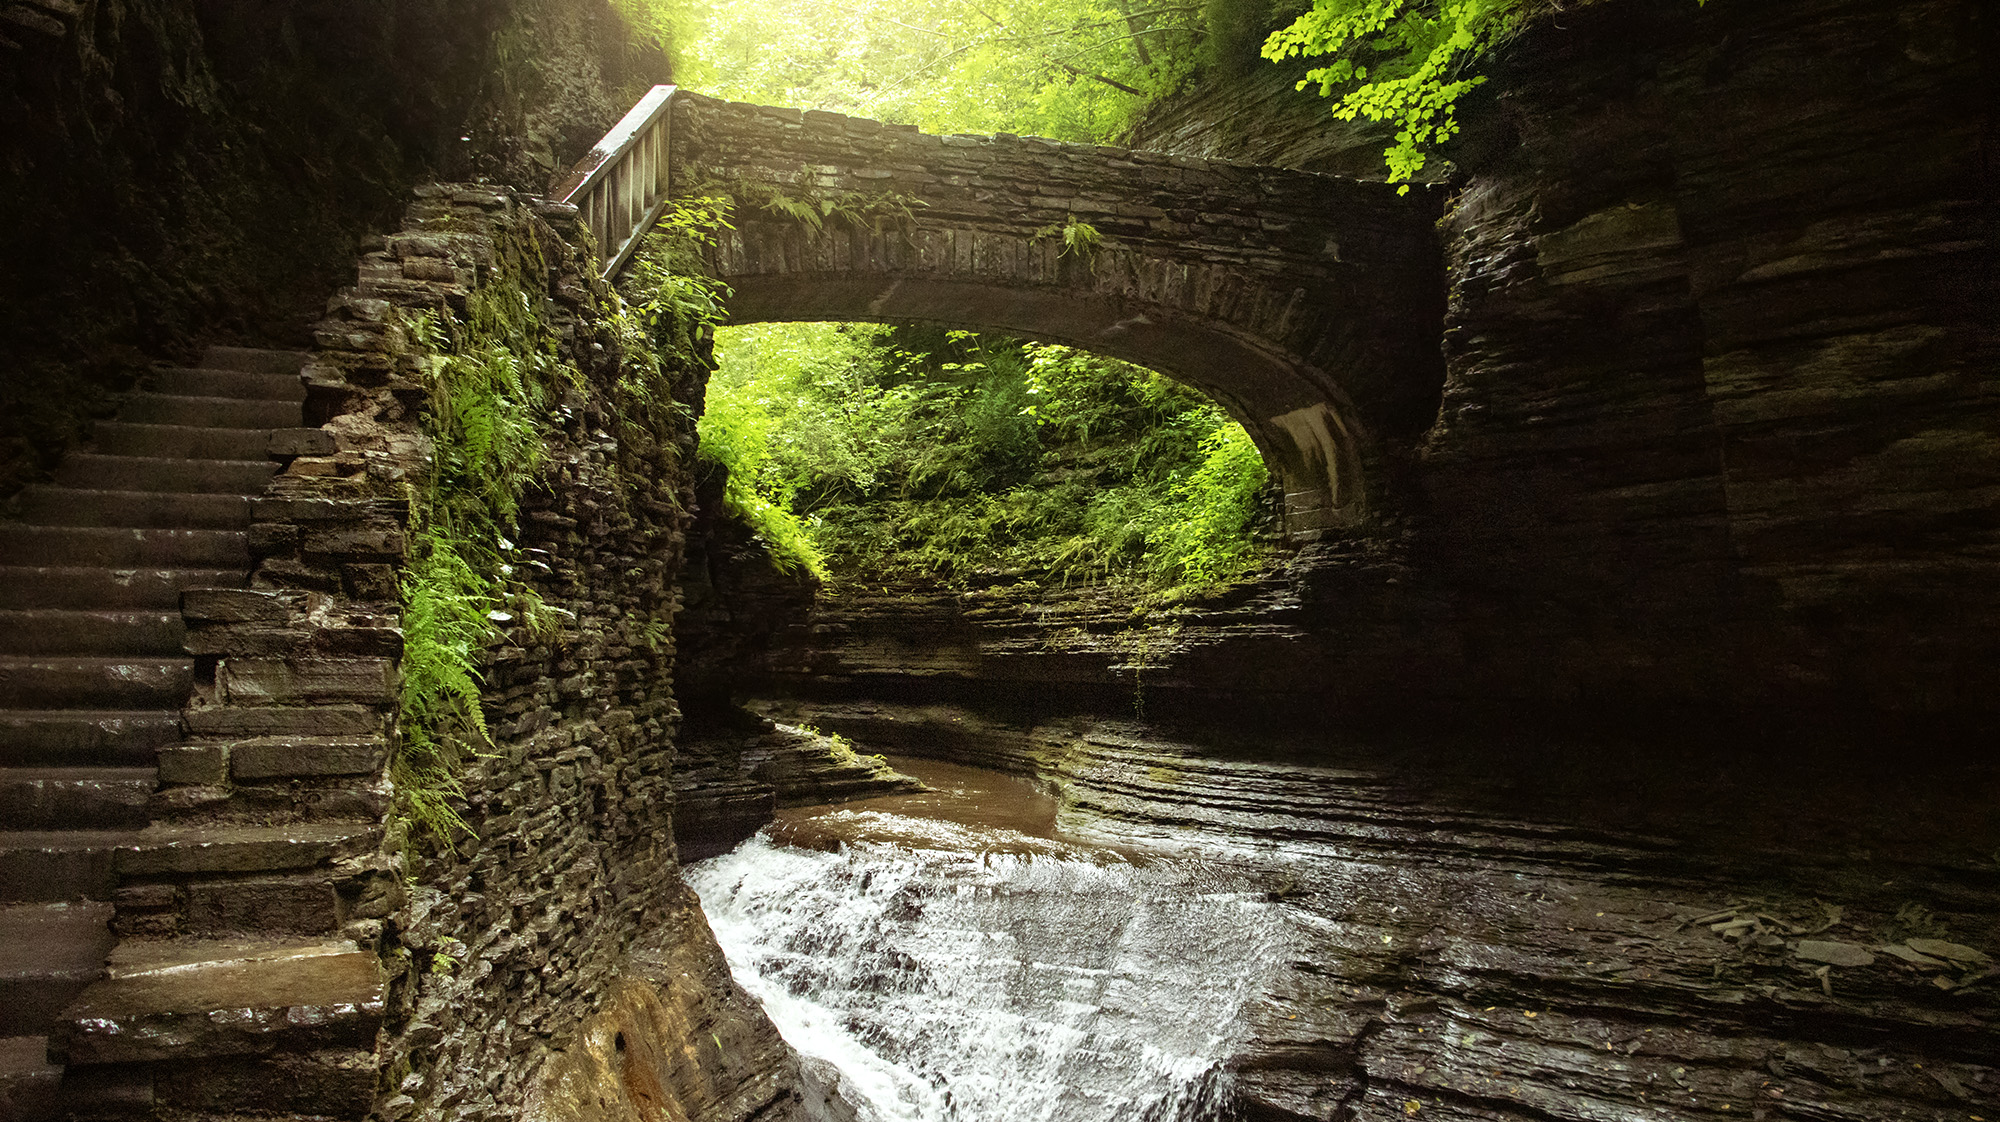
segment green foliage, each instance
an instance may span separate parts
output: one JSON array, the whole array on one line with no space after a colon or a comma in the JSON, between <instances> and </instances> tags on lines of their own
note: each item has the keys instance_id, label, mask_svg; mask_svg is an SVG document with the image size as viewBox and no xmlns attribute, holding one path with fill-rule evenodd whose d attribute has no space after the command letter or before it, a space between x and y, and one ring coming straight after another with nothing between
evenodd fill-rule
<instances>
[{"instance_id":1,"label":"green foliage","mask_svg":"<svg viewBox=\"0 0 2000 1122\"><path fill-rule=\"evenodd\" d=\"M1060 237L1063 246L1058 252L1059 257L1074 254L1087 263L1094 263L1095 256L1102 243L1102 235L1094 225L1080 221L1072 216L1064 223L1048 225L1036 231L1030 238L1036 241L1050 237Z\"/></svg>"},{"instance_id":2,"label":"green foliage","mask_svg":"<svg viewBox=\"0 0 2000 1122\"><path fill-rule=\"evenodd\" d=\"M1323 96L1340 95L1333 108L1335 117L1394 123L1399 130L1385 155L1390 181L1407 185L1428 163L1430 150L1454 137L1460 129L1455 110L1462 96L1487 80L1470 69L1483 53L1535 17L1561 8L1550 0L1313 0L1312 8L1269 36L1262 49L1262 57L1275 61L1296 57L1328 59L1326 64L1309 70L1299 89L1317 83Z\"/></svg>"},{"instance_id":3,"label":"green foliage","mask_svg":"<svg viewBox=\"0 0 2000 1122\"><path fill-rule=\"evenodd\" d=\"M1173 498L1179 516L1157 528L1149 538L1151 561L1157 572L1185 585L1207 585L1241 573L1251 562L1250 532L1260 512L1259 499L1268 479L1261 455L1244 429L1237 424L1217 428L1201 440L1202 459L1198 467L1173 485Z\"/></svg>"},{"instance_id":4,"label":"green foliage","mask_svg":"<svg viewBox=\"0 0 2000 1122\"><path fill-rule=\"evenodd\" d=\"M793 196L771 184L740 180L729 183L725 189L729 196L774 214L794 220L815 230L823 229L828 222L878 234L912 229L915 224L914 208L928 205L921 200L898 192L823 192L808 187L800 196Z\"/></svg>"},{"instance_id":5,"label":"green foliage","mask_svg":"<svg viewBox=\"0 0 2000 1122\"><path fill-rule=\"evenodd\" d=\"M703 253L715 245L718 230L734 228L727 222L732 200L721 196L700 196L671 201L628 265L625 291L627 305L637 312L646 329L656 335L663 332L684 344L691 343L695 335L726 317L723 302L729 294L728 286L708 275ZM638 353L650 353L650 346L635 347Z\"/></svg>"},{"instance_id":6,"label":"green foliage","mask_svg":"<svg viewBox=\"0 0 2000 1122\"><path fill-rule=\"evenodd\" d=\"M1250 539L1265 484L1264 468L1248 438L1211 403L1154 373L1061 346L1017 342L934 328L771 324L722 331L702 429L703 454L730 468L729 482L793 518L785 539L813 544L836 579L854 581L889 575L963 577L984 569L1010 570L1056 580L1123 580L1159 586L1208 583L1234 576L1255 561Z\"/></svg>"},{"instance_id":7,"label":"green foliage","mask_svg":"<svg viewBox=\"0 0 2000 1122\"><path fill-rule=\"evenodd\" d=\"M1177 85L1195 62L1203 33L1200 0L864 0L832 6L801 0L619 0L671 10L659 19L681 36L677 73L684 84L707 93L762 103L827 109L923 127L931 132L1030 133L1077 141L1109 141L1123 132L1146 100Z\"/></svg>"},{"instance_id":8,"label":"green foliage","mask_svg":"<svg viewBox=\"0 0 2000 1122\"><path fill-rule=\"evenodd\" d=\"M424 427L433 444L433 467L415 494L411 512L412 550L401 580L405 645L399 709L400 741L390 773L409 817L443 841L466 827L450 803L461 792L456 776L464 758L491 744L480 706L479 652L499 636L494 620L512 620L505 582L512 545L504 535L518 513L520 496L546 459L543 423L556 387L580 383L580 373L557 359L554 342L527 291L502 281L472 294L465 321L441 322L431 313L405 320L405 331L418 346L434 353L418 361L429 398ZM535 629L548 626L546 607L521 589L515 604Z\"/></svg>"},{"instance_id":9,"label":"green foliage","mask_svg":"<svg viewBox=\"0 0 2000 1122\"><path fill-rule=\"evenodd\" d=\"M1406 183L1428 162L1427 149L1450 139L1459 130L1455 109L1461 95L1486 81L1482 76L1463 73L1467 64L1520 21L1531 0L1437 0L1433 4L1400 0L1315 0L1312 10L1270 36L1262 49L1265 59L1335 56L1325 65L1311 69L1299 87L1317 83L1325 97L1351 85L1333 107L1336 118L1394 122L1399 128L1395 142L1385 153L1391 180Z\"/></svg>"}]
</instances>

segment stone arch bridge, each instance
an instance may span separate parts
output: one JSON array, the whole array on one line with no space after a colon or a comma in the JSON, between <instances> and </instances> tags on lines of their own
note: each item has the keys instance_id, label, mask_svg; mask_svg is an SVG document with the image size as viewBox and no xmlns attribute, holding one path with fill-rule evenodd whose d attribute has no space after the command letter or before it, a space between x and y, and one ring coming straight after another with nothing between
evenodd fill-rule
<instances>
[{"instance_id":1,"label":"stone arch bridge","mask_svg":"<svg viewBox=\"0 0 2000 1122\"><path fill-rule=\"evenodd\" d=\"M555 189L581 207L615 273L671 198L728 192L739 201L710 265L735 291L727 305L732 321L922 321L1070 344L1159 370L1207 393L1243 422L1285 488L1287 531L1302 537L1360 523L1381 506L1383 471L1435 418L1442 381L1439 335L1444 296L1433 203L1386 186L1304 172L1014 136L936 136L860 118L736 103L658 87ZM1099 235L1091 248L1066 248L1063 228L1086 223ZM796 217L797 203L831 213L819 222Z\"/></svg>"}]
</instances>

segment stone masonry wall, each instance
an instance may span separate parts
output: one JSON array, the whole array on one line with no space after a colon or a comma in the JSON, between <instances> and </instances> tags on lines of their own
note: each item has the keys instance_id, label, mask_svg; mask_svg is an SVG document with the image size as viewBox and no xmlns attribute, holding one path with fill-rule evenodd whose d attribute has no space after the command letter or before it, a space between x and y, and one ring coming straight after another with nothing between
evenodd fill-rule
<instances>
[{"instance_id":1,"label":"stone masonry wall","mask_svg":"<svg viewBox=\"0 0 2000 1122\"><path fill-rule=\"evenodd\" d=\"M444 185L421 190L402 231L371 242L356 285L331 301L308 372L308 412L324 436L292 460L259 506L253 588L189 596L192 642L213 673L187 723L200 738L174 753L163 803L188 821L357 819L375 825L382 844L346 854L309 915L275 898L246 927L339 932L378 952L390 984L375 1056L374 1118L516 1119L533 1110L564 1118L616 1117L639 1101L708 1118L783 1117L797 1105L797 1063L750 1000L734 987L677 869L669 779L678 714L671 691L673 588L691 496L682 463L693 452L692 414L673 403L694 398L707 369L700 356L660 346L660 375L614 324L615 298L597 277L573 209L486 187ZM536 590L563 621L554 634L532 634L513 619L500 620L480 659L493 744L465 766L458 807L471 831L442 847L400 817L383 764L394 742L401 638L397 567L409 556L411 487L422 487L431 453L421 424L428 350L407 327L418 312L464 317L470 294L505 273L517 280L582 378L545 422L548 457L539 485L528 490L510 554L519 586ZM143 919L161 933L200 925L195 902L156 892ZM618 387L651 380L658 395L647 409Z\"/></svg>"}]
</instances>

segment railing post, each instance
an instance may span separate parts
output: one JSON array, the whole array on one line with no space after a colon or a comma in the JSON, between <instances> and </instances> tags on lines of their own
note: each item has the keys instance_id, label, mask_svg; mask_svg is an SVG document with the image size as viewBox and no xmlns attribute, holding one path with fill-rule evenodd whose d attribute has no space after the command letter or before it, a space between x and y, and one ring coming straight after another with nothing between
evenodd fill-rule
<instances>
[{"instance_id":1,"label":"railing post","mask_svg":"<svg viewBox=\"0 0 2000 1122\"><path fill-rule=\"evenodd\" d=\"M622 268L666 206L668 193L672 86L655 85L550 191L558 200L576 205L596 240L604 262L602 274L608 281Z\"/></svg>"}]
</instances>

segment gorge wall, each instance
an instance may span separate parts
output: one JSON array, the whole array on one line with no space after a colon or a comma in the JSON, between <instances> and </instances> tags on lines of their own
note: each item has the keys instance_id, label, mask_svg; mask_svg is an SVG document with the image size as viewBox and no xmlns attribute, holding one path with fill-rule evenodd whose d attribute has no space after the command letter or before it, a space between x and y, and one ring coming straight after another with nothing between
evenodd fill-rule
<instances>
[{"instance_id":1,"label":"gorge wall","mask_svg":"<svg viewBox=\"0 0 2000 1122\"><path fill-rule=\"evenodd\" d=\"M642 45L607 0L432 0L408 4L305 3L280 6L164 0L23 0L0 6L0 196L10 217L0 235L0 401L0 497L45 473L158 359L186 360L205 342L304 345L327 294L345 282L362 236L394 224L413 185L427 178L484 178L533 190L579 155L646 85L669 78L663 53Z\"/></svg>"},{"instance_id":2,"label":"gorge wall","mask_svg":"<svg viewBox=\"0 0 2000 1122\"><path fill-rule=\"evenodd\" d=\"M1299 547L1262 578L1136 613L1133 593L994 571L960 582L853 580L820 590L778 573L740 528L697 524L684 581L680 680L717 709L732 695L763 715L843 733L865 750L902 751L1032 776L1059 800L1058 829L1098 843L1196 847L1221 888L1266 892L1310 938L1252 1005L1230 1074L1236 1110L1249 1119L1953 1118L1993 1116L1993 954L2000 945L2000 777L1986 752L1995 713L1996 271L1993 20L1972 3L1800 0L1750 6L1633 0L1576 8L1505 45L1469 108L1439 241L1450 283L1440 413L1411 449L1403 501L1367 527ZM1263 77L1198 86L1142 123L1138 145L1356 174L1373 169L1381 141L1328 120L1325 102ZM1967 969L1903 954L1953 942Z\"/></svg>"},{"instance_id":3,"label":"gorge wall","mask_svg":"<svg viewBox=\"0 0 2000 1122\"><path fill-rule=\"evenodd\" d=\"M1300 551L1263 582L1132 621L1121 597L1038 587L1033 574L997 575L978 588L840 589L774 639L755 665L771 688L1019 698L1065 689L1098 697L1129 695L1140 679L1156 705L1226 696L1316 719L1338 711L1558 706L1619 716L1688 706L1762 714L1897 713L1989 722L2000 694L1993 509L2000 482L1996 369L1992 19L1975 4L1801 0L1753 7L1640 1L1595 5L1533 27L1498 51L1450 155L1458 167L1440 232L1450 285L1441 409L1406 454L1411 478L1373 525ZM1195 89L1139 126L1136 144L1353 172L1374 141L1325 117L1325 103L1262 78Z\"/></svg>"}]
</instances>

